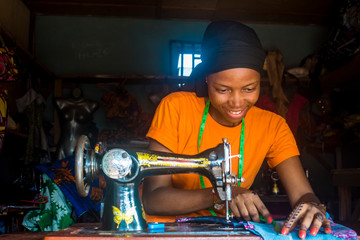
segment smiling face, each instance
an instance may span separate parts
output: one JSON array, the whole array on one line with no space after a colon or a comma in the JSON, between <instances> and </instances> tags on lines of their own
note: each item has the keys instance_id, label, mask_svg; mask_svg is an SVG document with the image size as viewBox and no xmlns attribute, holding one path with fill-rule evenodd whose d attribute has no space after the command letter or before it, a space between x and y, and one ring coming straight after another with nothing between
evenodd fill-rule
<instances>
[{"instance_id":1,"label":"smiling face","mask_svg":"<svg viewBox=\"0 0 360 240\"><path fill-rule=\"evenodd\" d=\"M216 122L225 126L236 126L241 123L242 120L248 111L257 101L259 97L260 87L260 74L254 70L246 68L234 68L208 75L206 78L208 86L208 93L211 104L210 106L209 113Z\"/></svg>"}]
</instances>

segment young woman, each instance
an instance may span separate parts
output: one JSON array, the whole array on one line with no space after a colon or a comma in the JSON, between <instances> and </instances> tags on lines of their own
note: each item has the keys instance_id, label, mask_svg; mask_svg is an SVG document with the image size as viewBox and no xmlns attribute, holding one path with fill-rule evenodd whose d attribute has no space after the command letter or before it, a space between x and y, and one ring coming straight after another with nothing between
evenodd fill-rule
<instances>
[{"instance_id":1,"label":"young woman","mask_svg":"<svg viewBox=\"0 0 360 240\"><path fill-rule=\"evenodd\" d=\"M260 109L254 106L258 99L260 88L260 74L264 65L265 53L255 32L247 26L237 22L227 21L219 21L210 23L205 32L202 44L202 63L198 65L192 74L192 78L197 80L198 86L205 85L205 92L199 87L196 92L179 92L173 93L164 98L158 107L148 134L151 150L193 155L218 145L226 137L230 143L232 155L240 154L240 158L232 158L232 172L246 179L241 185L232 187L232 200L229 206L233 214L246 220L260 222L260 214L270 223L273 218L257 194L249 190L262 163L265 159L271 168L275 168L289 197L289 201L294 209L290 214L282 229L284 235L295 228L296 223L300 223L299 237L304 239L309 228L312 235L316 235L322 225L326 233L331 233L330 224L326 217L326 210L315 195L303 171L299 158L299 152L290 129L283 118L271 112ZM175 217L192 216L223 215L224 211L218 198L214 196L213 188L207 179L195 174L154 175L145 179L143 189L143 204L149 221L172 221Z\"/></svg>"}]
</instances>

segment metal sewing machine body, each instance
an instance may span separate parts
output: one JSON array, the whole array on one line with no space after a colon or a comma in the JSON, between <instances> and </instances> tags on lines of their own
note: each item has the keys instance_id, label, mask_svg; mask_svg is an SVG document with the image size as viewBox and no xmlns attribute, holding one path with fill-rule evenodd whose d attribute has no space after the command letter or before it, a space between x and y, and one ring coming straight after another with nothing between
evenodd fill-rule
<instances>
[{"instance_id":1,"label":"metal sewing machine body","mask_svg":"<svg viewBox=\"0 0 360 240\"><path fill-rule=\"evenodd\" d=\"M225 201L226 207L226 220L230 222L229 207L229 202L231 199L231 186L245 179L238 179L231 171L231 152L230 145L225 138L223 143L214 148L205 151L196 155L185 155L169 153L150 151L149 150L128 152L119 148L115 148L101 154L91 148L88 138L84 135L79 138L76 150L75 163L75 172L76 186L79 194L84 197L88 195L91 182L96 179L101 170L103 172L107 183L106 192L102 217L102 226L103 230L119 232L128 231L141 231L147 229L147 224L138 189L143 178L147 176L156 175L187 173L198 173L208 178L213 186L216 190L221 200Z\"/></svg>"}]
</instances>

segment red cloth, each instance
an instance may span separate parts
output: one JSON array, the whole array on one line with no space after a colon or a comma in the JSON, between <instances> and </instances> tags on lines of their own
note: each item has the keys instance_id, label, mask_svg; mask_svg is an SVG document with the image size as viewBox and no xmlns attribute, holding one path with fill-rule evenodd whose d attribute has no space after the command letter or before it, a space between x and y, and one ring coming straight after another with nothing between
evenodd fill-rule
<instances>
[{"instance_id":1,"label":"red cloth","mask_svg":"<svg viewBox=\"0 0 360 240\"><path fill-rule=\"evenodd\" d=\"M296 139L297 135L297 132L299 124L300 113L302 108L308 101L308 100L299 94L295 93L293 100L289 105L288 107L288 111L286 115L286 120ZM276 104L271 100L267 94L263 94L259 99L256 105L258 107L272 112L277 113L276 108Z\"/></svg>"}]
</instances>

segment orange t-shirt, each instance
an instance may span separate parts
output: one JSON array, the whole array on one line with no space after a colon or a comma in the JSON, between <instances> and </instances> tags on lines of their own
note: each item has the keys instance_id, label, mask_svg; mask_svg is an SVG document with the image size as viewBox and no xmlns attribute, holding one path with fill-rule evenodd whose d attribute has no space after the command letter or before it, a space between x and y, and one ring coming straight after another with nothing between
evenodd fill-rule
<instances>
[{"instance_id":1,"label":"orange t-shirt","mask_svg":"<svg viewBox=\"0 0 360 240\"><path fill-rule=\"evenodd\" d=\"M245 117L245 133L243 175L245 181L240 186L244 188L250 188L265 158L271 169L283 161L293 156L300 155L292 133L285 120L280 116L272 112L260 109L256 107L252 107ZM195 93L187 92L176 92L165 97L159 105L157 109L150 128L146 137L154 139L175 153L182 154L193 155L198 154L198 143L199 131L205 105L205 99L197 97ZM223 138L227 138L231 146L231 155L239 154L241 124L234 127L227 127L219 124L208 114L203 134L200 148L200 152L216 146L221 143ZM190 189L201 189L199 174L174 174L172 177L172 185L175 188ZM168 217L146 215L149 222L157 222L174 221L176 217L184 217L182 216L174 216ZM204 216L212 215L208 210L203 210L185 215L189 217ZM238 158L232 158L232 172L238 175ZM210 182L204 177L206 187L211 187Z\"/></svg>"}]
</instances>

